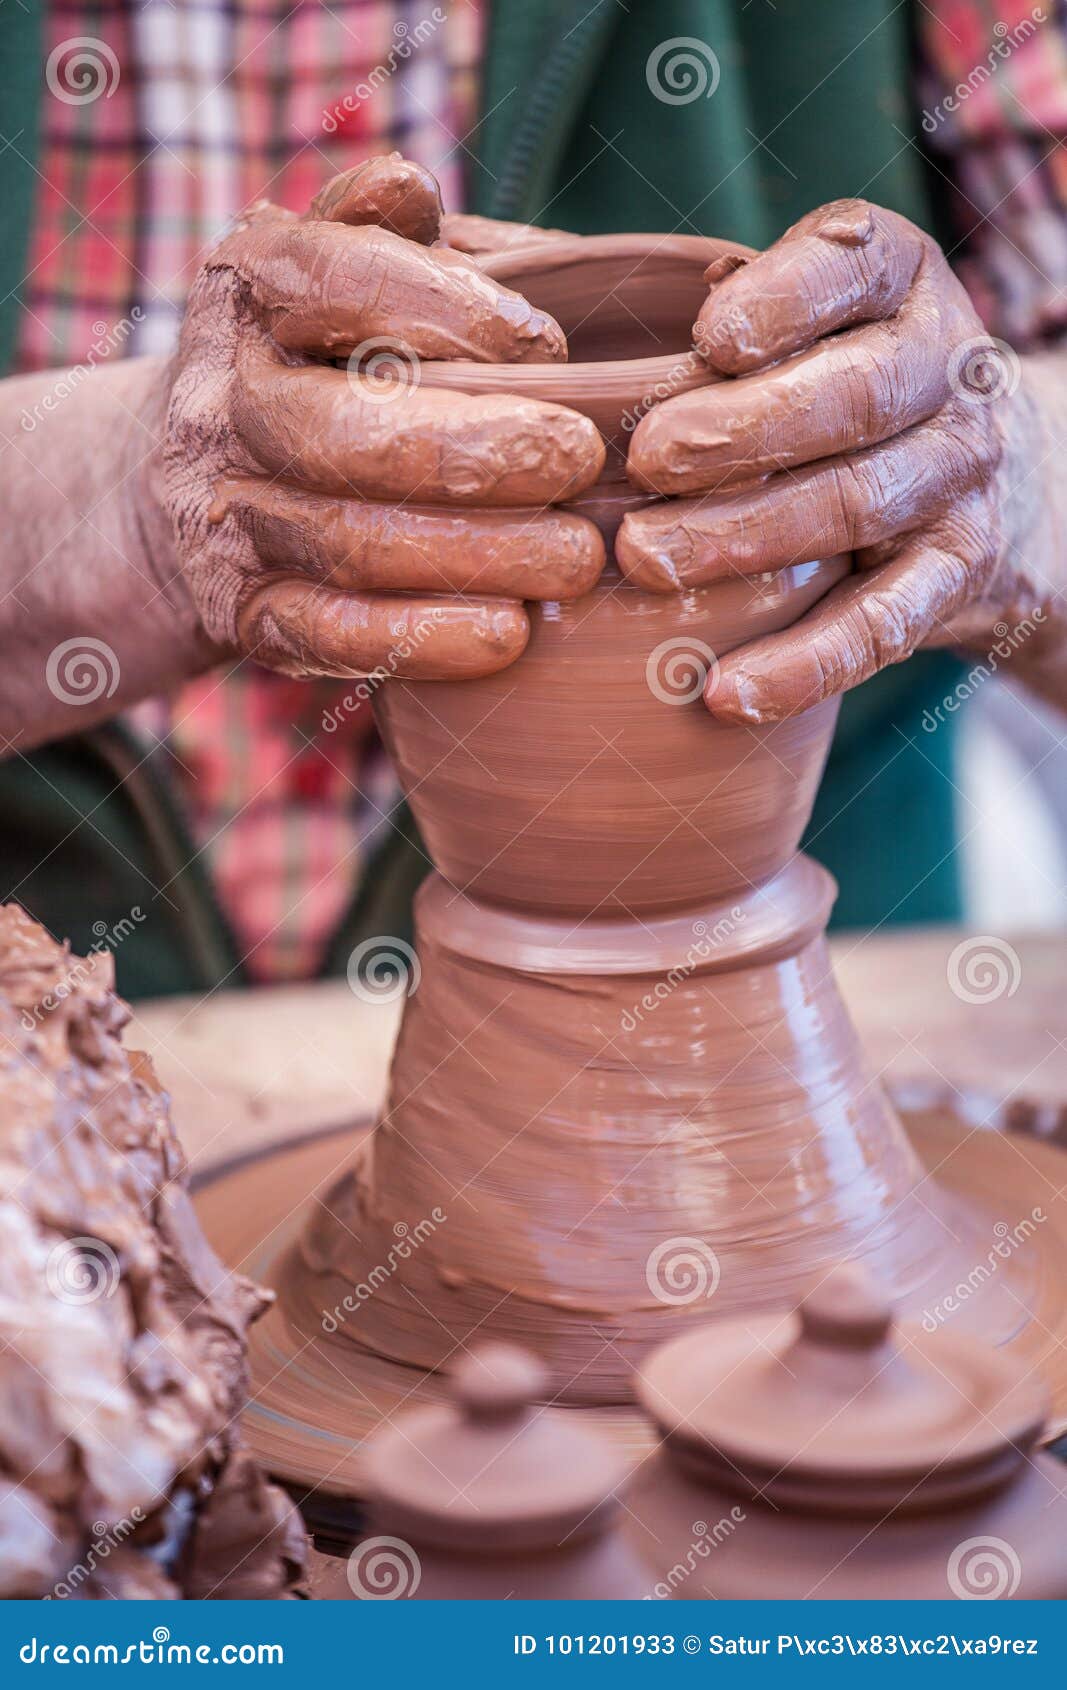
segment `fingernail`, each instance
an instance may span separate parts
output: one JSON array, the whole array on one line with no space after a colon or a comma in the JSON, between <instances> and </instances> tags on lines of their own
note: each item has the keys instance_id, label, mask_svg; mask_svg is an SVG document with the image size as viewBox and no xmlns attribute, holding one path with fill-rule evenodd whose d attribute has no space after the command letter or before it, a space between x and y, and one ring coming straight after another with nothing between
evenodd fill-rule
<instances>
[{"instance_id":1,"label":"fingernail","mask_svg":"<svg viewBox=\"0 0 1067 1690\"><path fill-rule=\"evenodd\" d=\"M759 683L750 674L736 672L725 677L720 676L717 685L706 693L707 701L717 714L727 714L730 719L744 722L754 726L763 724L763 708Z\"/></svg>"}]
</instances>

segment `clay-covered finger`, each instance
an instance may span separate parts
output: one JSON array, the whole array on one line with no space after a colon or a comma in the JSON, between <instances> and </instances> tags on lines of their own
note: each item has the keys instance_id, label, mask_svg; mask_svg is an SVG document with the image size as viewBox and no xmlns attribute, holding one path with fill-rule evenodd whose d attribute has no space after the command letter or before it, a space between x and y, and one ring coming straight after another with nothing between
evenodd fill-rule
<instances>
[{"instance_id":1,"label":"clay-covered finger","mask_svg":"<svg viewBox=\"0 0 1067 1690\"><path fill-rule=\"evenodd\" d=\"M521 603L497 600L483 602L408 596L348 594L310 585L304 580L279 578L262 585L242 608L237 621L241 648L266 666L298 678L367 676L380 670L407 679L469 679L491 674L515 661L529 638L529 621Z\"/></svg>"},{"instance_id":2,"label":"clay-covered finger","mask_svg":"<svg viewBox=\"0 0 1067 1690\"><path fill-rule=\"evenodd\" d=\"M376 225L427 247L439 237L443 210L438 183L429 170L395 153L376 156L332 178L315 196L308 214L309 218L340 222L351 226Z\"/></svg>"},{"instance_id":3,"label":"clay-covered finger","mask_svg":"<svg viewBox=\"0 0 1067 1690\"><path fill-rule=\"evenodd\" d=\"M273 218L238 231L207 260L206 271L234 271L248 288L258 319L280 345L295 351L339 358L367 345L401 345L420 358L473 360L479 362L565 362L567 341L555 320L485 274L467 257L438 245L430 249L379 226L352 227L338 221Z\"/></svg>"},{"instance_id":4,"label":"clay-covered finger","mask_svg":"<svg viewBox=\"0 0 1067 1690\"><path fill-rule=\"evenodd\" d=\"M747 491L672 500L626 514L616 541L616 555L623 572L641 589L664 592L705 584L731 573L755 574L875 545L910 531L947 508L961 493L980 485L995 465L997 437L956 406L876 447L779 475Z\"/></svg>"},{"instance_id":5,"label":"clay-covered finger","mask_svg":"<svg viewBox=\"0 0 1067 1690\"><path fill-rule=\"evenodd\" d=\"M758 640L726 656L710 681L705 701L712 714L725 721L758 724L784 719L855 686L888 665L903 661L981 591L995 565L996 547L990 514L977 504L967 511L954 514L928 533L907 540L893 559L876 570L853 575L833 588L817 606L787 631Z\"/></svg>"},{"instance_id":6,"label":"clay-covered finger","mask_svg":"<svg viewBox=\"0 0 1067 1690\"><path fill-rule=\"evenodd\" d=\"M725 375L737 375L757 369L810 346L823 336L862 322L886 318L899 309L915 279L926 249L920 230L899 215L859 200L836 201L809 213L766 250L713 285L694 327L694 345L711 367Z\"/></svg>"},{"instance_id":7,"label":"clay-covered finger","mask_svg":"<svg viewBox=\"0 0 1067 1690\"><path fill-rule=\"evenodd\" d=\"M769 370L678 395L649 410L633 433L626 472L634 486L663 494L713 492L759 479L789 468L879 443L930 417L949 397L949 359L926 356L926 349L888 324L872 324L846 331Z\"/></svg>"},{"instance_id":8,"label":"clay-covered finger","mask_svg":"<svg viewBox=\"0 0 1067 1690\"><path fill-rule=\"evenodd\" d=\"M593 523L569 511L461 510L382 504L306 493L280 482L233 476L217 484L211 517L218 522L233 514L252 536L258 556L270 565L346 591L440 592L550 601L575 599L593 590L605 562L604 540Z\"/></svg>"},{"instance_id":9,"label":"clay-covered finger","mask_svg":"<svg viewBox=\"0 0 1067 1690\"><path fill-rule=\"evenodd\" d=\"M593 422L564 407L509 395L473 396L416 386L417 370L406 387L398 370L399 391L392 392L342 371L319 366L288 366L275 362L264 349L245 345L239 357L230 418L256 460L272 474L316 491L380 501L410 500L422 505L542 506L572 497L596 481L604 465L605 447Z\"/></svg>"}]
</instances>

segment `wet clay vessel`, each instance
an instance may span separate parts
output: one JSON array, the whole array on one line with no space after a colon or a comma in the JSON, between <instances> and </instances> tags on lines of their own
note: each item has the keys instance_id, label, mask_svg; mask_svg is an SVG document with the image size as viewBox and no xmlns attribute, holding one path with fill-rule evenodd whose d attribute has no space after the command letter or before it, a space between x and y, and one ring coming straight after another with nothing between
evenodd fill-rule
<instances>
[{"instance_id":1,"label":"wet clay vessel","mask_svg":"<svg viewBox=\"0 0 1067 1690\"><path fill-rule=\"evenodd\" d=\"M627 1528L635 1549L656 1562L655 1595L679 1598L870 1599L892 1594L897 1599L1062 1599L1067 1593L1067 1470L1035 1449L1048 1406L1044 1383L1010 1354L952 1328L897 1321L871 1277L853 1264L829 1271L795 1313L716 1322L673 1341L649 1357L638 1380L638 1396L664 1439L660 1453L644 1466L627 1498Z\"/></svg>"},{"instance_id":2,"label":"wet clay vessel","mask_svg":"<svg viewBox=\"0 0 1067 1690\"><path fill-rule=\"evenodd\" d=\"M530 606L531 642L514 667L472 683L386 681L375 707L435 868L416 901L419 979L407 1002L383 1122L315 1198L309 1219L256 1263L280 1297L258 1340L256 1446L293 1484L359 1492L358 1437L464 1349L470 1335L525 1345L542 1359L552 1401L604 1410L631 1402L631 1376L650 1348L716 1313L752 1315L796 1301L812 1277L843 1258L863 1259L906 1309L930 1307L982 1257L997 1213L932 1181L863 1059L830 971L823 934L835 891L829 875L798 851L834 727L834 703L768 728L723 725L710 717L699 695L716 659L748 639L796 621L849 567L840 557L664 598L633 589L610 562L595 592L577 602ZM610 545L623 514L645 500L625 483L625 443L634 419L663 398L713 378L688 349L706 267L725 243L684 238L617 236L546 243L495 258L486 266L561 320L575 361L566 366L427 365L421 379L481 393L510 389L563 402L594 417L610 445L603 479L571 507L597 523ZM1029 1339L1040 1271L1023 1249L971 1299L962 1317L996 1343Z\"/></svg>"}]
</instances>

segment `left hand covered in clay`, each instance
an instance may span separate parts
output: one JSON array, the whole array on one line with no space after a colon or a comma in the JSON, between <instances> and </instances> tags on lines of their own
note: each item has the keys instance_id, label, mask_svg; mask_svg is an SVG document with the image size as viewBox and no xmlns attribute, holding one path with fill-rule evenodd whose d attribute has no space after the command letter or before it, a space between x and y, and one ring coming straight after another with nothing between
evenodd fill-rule
<instances>
[{"instance_id":1,"label":"left hand covered in clay","mask_svg":"<svg viewBox=\"0 0 1067 1690\"><path fill-rule=\"evenodd\" d=\"M1043 493L1031 471L1046 454L1033 401L997 363L1015 355L990 339L937 244L904 217L861 201L840 201L811 212L762 255L721 259L708 272L711 291L694 329L694 348L725 381L669 399L644 416L631 441L627 471L634 485L672 498L626 516L616 547L620 565L636 585L661 593L709 583L730 573L755 574L852 550L855 570L790 630L760 639L724 658L705 702L716 717L759 723L784 718L857 684L920 646L981 639L1006 613L1021 617L1042 603Z\"/></svg>"}]
</instances>

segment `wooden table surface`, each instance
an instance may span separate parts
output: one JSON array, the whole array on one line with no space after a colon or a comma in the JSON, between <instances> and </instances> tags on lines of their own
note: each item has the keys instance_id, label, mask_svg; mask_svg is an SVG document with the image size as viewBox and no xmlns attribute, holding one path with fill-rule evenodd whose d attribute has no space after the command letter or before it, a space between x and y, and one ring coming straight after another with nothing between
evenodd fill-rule
<instances>
[{"instance_id":1,"label":"wooden table surface","mask_svg":"<svg viewBox=\"0 0 1067 1690\"><path fill-rule=\"evenodd\" d=\"M982 940L959 929L900 929L870 937L844 933L832 945L840 985L860 1030L872 1068L907 1095L973 1093L981 1109L1017 1100L1058 1109L1067 1104L1067 933ZM401 1005L362 1003L341 980L291 988L218 994L204 1001L177 997L139 1005L126 1042L149 1051L173 1100L174 1119L196 1175L271 1142L373 1115L381 1103Z\"/></svg>"}]
</instances>

